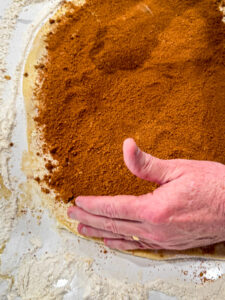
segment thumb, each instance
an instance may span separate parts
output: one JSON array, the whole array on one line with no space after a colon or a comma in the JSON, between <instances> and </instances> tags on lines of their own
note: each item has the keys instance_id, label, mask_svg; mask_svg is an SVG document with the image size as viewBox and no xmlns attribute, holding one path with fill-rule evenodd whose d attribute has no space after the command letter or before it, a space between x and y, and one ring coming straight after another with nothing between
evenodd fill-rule
<instances>
[{"instance_id":1,"label":"thumb","mask_svg":"<svg viewBox=\"0 0 225 300\"><path fill-rule=\"evenodd\" d=\"M174 179L177 174L175 174L177 170L175 160L165 160L159 159L148 154L140 150L137 146L134 140L129 138L124 141L123 148L124 161L129 170L135 175L140 178L143 179L160 184L164 184Z\"/></svg>"}]
</instances>

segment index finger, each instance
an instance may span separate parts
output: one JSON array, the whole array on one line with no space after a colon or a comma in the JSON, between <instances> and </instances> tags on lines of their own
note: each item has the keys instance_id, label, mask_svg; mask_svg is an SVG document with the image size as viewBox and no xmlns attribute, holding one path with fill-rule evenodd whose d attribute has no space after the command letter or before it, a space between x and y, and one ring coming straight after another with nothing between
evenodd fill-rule
<instances>
[{"instance_id":1,"label":"index finger","mask_svg":"<svg viewBox=\"0 0 225 300\"><path fill-rule=\"evenodd\" d=\"M115 218L128 220L135 221L142 221L143 210L145 209L146 205L146 200L150 201L151 194L148 194L140 196L125 195L111 196L79 196L76 200L76 205L86 211L92 214L103 216L111 218Z\"/></svg>"}]
</instances>

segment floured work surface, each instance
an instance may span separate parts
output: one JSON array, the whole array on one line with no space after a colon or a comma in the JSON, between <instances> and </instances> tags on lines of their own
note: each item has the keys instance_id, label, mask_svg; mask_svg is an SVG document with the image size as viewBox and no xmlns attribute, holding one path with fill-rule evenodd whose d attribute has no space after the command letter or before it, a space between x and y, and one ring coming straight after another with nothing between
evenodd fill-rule
<instances>
[{"instance_id":1,"label":"floured work surface","mask_svg":"<svg viewBox=\"0 0 225 300\"><path fill-rule=\"evenodd\" d=\"M222 119L225 113L224 96L225 84L223 80L224 68L224 25L221 21L222 16L214 1L165 1L159 3L155 1L121 1L119 5L110 1L89 1L79 8L69 3L64 3L59 11L39 31L27 60L24 76L24 95L27 109L30 174L42 190L44 202L63 225L77 234L77 223L67 218L66 209L78 195L93 194L142 194L155 189L154 185L137 179L128 172L123 163L121 146L124 139L129 136L134 137L137 142L145 151L161 158L179 158L215 160L224 163L224 140L225 125ZM184 251L131 251L135 255L158 259L172 258L188 255L224 258L225 248L222 244Z\"/></svg>"}]
</instances>

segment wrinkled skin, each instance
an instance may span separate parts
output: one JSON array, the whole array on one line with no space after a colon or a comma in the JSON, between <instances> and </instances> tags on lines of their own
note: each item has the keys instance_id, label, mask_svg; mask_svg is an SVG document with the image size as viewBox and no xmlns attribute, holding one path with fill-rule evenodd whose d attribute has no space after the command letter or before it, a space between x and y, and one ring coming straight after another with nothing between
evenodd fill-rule
<instances>
[{"instance_id":1,"label":"wrinkled skin","mask_svg":"<svg viewBox=\"0 0 225 300\"><path fill-rule=\"evenodd\" d=\"M129 170L135 175L143 179L161 184L154 192L140 196L79 196L76 200L77 207L69 207L68 216L79 221L78 232L85 236L103 238L105 243L108 247L121 250L142 249L167 249L180 250L212 244L225 240L225 165L209 161L199 161L178 159L170 160L161 160L143 152L137 147L133 139L126 139L123 146L124 160ZM131 236L137 236L139 240L134 240Z\"/></svg>"}]
</instances>

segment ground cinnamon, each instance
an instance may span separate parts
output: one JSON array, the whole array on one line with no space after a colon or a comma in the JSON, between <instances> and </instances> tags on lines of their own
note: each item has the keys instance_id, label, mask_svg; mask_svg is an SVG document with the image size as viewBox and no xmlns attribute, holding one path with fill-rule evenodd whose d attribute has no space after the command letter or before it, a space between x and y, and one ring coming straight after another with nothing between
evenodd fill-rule
<instances>
[{"instance_id":1,"label":"ground cinnamon","mask_svg":"<svg viewBox=\"0 0 225 300\"><path fill-rule=\"evenodd\" d=\"M133 0L89 0L83 7L77 7L70 3L65 3L67 14L58 20L50 19L52 30L46 37L47 58L38 66L40 83L36 91L38 106L37 126L41 129L45 152L50 152L54 160L58 162L56 166L47 161L46 167L49 172L42 180L65 202L73 200L79 195L140 194L150 192L154 186L146 181L139 180L128 171L123 162L122 147L123 139L132 136L143 150L163 159L180 158L210 160L225 163L224 151L225 147L225 29L217 1L209 0L147 0L143 1Z\"/></svg>"}]
</instances>

